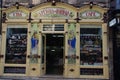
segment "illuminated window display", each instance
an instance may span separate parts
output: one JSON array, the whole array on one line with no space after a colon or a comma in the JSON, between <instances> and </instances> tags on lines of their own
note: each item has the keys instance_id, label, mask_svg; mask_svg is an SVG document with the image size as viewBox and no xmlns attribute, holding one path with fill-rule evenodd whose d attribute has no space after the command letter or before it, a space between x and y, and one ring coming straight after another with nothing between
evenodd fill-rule
<instances>
[{"instance_id":1,"label":"illuminated window display","mask_svg":"<svg viewBox=\"0 0 120 80\"><path fill-rule=\"evenodd\" d=\"M80 64L83 65L102 65L103 60L102 55L102 33L101 35L102 31L101 33L101 28L80 28L80 34L81 32L80 37Z\"/></svg>"},{"instance_id":2,"label":"illuminated window display","mask_svg":"<svg viewBox=\"0 0 120 80\"><path fill-rule=\"evenodd\" d=\"M7 33L6 38L7 36L6 45L6 50L5 63L9 63L20 64L25 64L26 62L26 57L27 43L27 28L7 28Z\"/></svg>"}]
</instances>

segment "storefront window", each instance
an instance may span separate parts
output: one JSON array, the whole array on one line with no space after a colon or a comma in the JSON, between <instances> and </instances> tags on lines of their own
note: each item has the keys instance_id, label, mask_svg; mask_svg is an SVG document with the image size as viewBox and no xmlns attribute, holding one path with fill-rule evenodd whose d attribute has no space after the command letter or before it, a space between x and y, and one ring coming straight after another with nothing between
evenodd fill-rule
<instances>
[{"instance_id":1,"label":"storefront window","mask_svg":"<svg viewBox=\"0 0 120 80\"><path fill-rule=\"evenodd\" d=\"M73 23L72 23L68 25L68 63L71 64L75 64L76 62L76 25Z\"/></svg>"},{"instance_id":2,"label":"storefront window","mask_svg":"<svg viewBox=\"0 0 120 80\"><path fill-rule=\"evenodd\" d=\"M26 58L27 44L27 28L7 28L7 33L6 38L7 36L6 40L7 38L6 43L6 52L5 59L5 63L9 63L20 64L25 64L26 62Z\"/></svg>"},{"instance_id":3,"label":"storefront window","mask_svg":"<svg viewBox=\"0 0 120 80\"><path fill-rule=\"evenodd\" d=\"M102 55L103 57L102 52L102 32L100 27L96 27L92 26L90 29L90 27L86 28L88 27L84 27L80 28L80 64L83 65L102 65L103 61Z\"/></svg>"},{"instance_id":4,"label":"storefront window","mask_svg":"<svg viewBox=\"0 0 120 80\"><path fill-rule=\"evenodd\" d=\"M36 23L32 24L31 31L31 48L30 59L30 63L38 63L38 50L39 36L39 31L38 33L39 30L38 25L39 24Z\"/></svg>"}]
</instances>

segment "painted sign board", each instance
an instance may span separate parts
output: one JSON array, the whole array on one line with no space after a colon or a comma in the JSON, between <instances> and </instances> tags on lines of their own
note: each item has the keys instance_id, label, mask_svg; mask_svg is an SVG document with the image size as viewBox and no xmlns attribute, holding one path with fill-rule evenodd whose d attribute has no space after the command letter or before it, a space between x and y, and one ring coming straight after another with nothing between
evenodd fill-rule
<instances>
[{"instance_id":1,"label":"painted sign board","mask_svg":"<svg viewBox=\"0 0 120 80\"><path fill-rule=\"evenodd\" d=\"M9 12L7 16L8 18L13 19L23 19L28 17L28 14L21 10L15 10L10 12Z\"/></svg>"},{"instance_id":2,"label":"painted sign board","mask_svg":"<svg viewBox=\"0 0 120 80\"><path fill-rule=\"evenodd\" d=\"M102 15L100 12L93 10L88 10L78 13L80 14L80 18L85 19L99 19L103 16Z\"/></svg>"},{"instance_id":3,"label":"painted sign board","mask_svg":"<svg viewBox=\"0 0 120 80\"><path fill-rule=\"evenodd\" d=\"M44 8L37 11L32 12L32 18L35 19L46 19L53 18L66 19L70 19L74 17L75 16L75 12L69 10L64 8L56 7L47 7L49 8Z\"/></svg>"}]
</instances>

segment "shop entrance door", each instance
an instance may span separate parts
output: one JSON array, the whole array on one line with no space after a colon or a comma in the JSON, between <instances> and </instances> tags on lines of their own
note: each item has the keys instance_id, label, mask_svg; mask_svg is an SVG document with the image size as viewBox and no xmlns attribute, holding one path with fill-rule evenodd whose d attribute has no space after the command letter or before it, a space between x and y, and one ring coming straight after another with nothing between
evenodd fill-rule
<instances>
[{"instance_id":1,"label":"shop entrance door","mask_svg":"<svg viewBox=\"0 0 120 80\"><path fill-rule=\"evenodd\" d=\"M63 75L63 68L64 60L63 55L64 57L64 35L62 34L46 34L46 75Z\"/></svg>"}]
</instances>

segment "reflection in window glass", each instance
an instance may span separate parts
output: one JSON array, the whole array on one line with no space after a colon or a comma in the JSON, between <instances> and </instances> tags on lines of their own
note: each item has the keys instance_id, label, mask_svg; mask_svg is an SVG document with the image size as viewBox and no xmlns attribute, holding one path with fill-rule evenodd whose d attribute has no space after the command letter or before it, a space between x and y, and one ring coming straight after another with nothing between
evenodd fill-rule
<instances>
[{"instance_id":1,"label":"reflection in window glass","mask_svg":"<svg viewBox=\"0 0 120 80\"><path fill-rule=\"evenodd\" d=\"M101 28L80 28L80 64L83 65L102 65L103 60L102 59L102 33Z\"/></svg>"},{"instance_id":2,"label":"reflection in window glass","mask_svg":"<svg viewBox=\"0 0 120 80\"><path fill-rule=\"evenodd\" d=\"M26 58L27 44L27 28L7 28L7 33L6 37L7 35L6 46L6 50L5 63L10 63L21 64L25 64L26 62Z\"/></svg>"}]
</instances>

